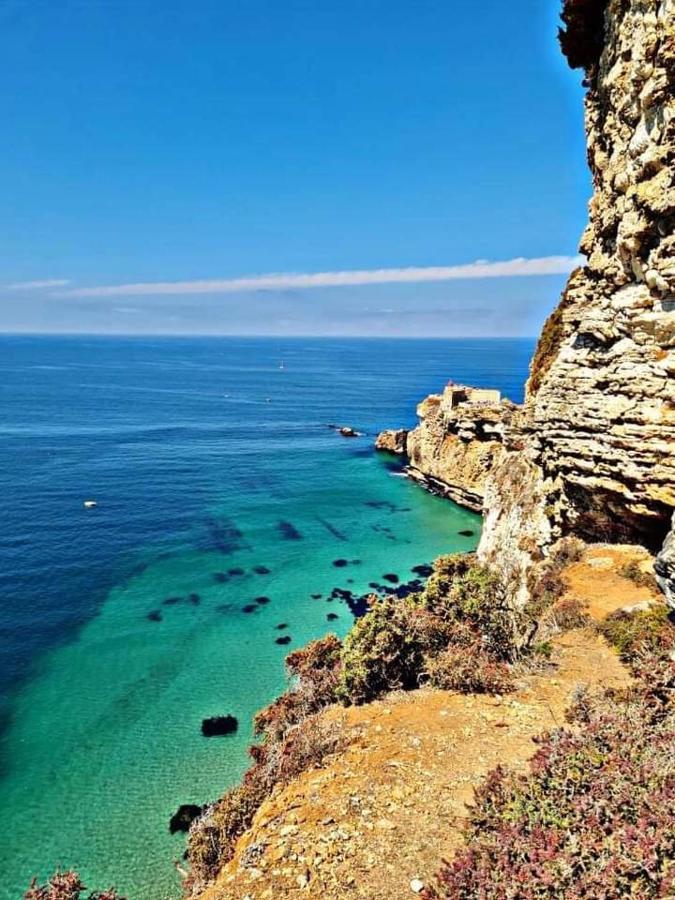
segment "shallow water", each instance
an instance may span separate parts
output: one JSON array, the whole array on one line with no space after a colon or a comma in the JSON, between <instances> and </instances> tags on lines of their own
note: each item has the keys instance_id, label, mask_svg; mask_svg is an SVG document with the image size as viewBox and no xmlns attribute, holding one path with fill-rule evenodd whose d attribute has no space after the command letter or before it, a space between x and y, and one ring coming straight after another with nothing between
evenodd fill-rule
<instances>
[{"instance_id":1,"label":"shallow water","mask_svg":"<svg viewBox=\"0 0 675 900\"><path fill-rule=\"evenodd\" d=\"M330 630L343 635L353 619L347 604L327 597L335 586L361 594L388 572L407 582L413 567L443 552L473 549L479 536L479 517L424 492L398 474L395 463L371 453L373 435L384 426L413 424L415 402L448 379L498 387L518 401L532 347L529 341L393 341L212 339L162 340L3 338L0 359L0 486L4 502L0 515L0 653L3 694L0 797L7 827L2 847L2 898L18 898L32 874L46 875L56 864L77 865L91 886L114 883L133 900L160 900L177 895L178 880L172 862L183 853L184 836L168 834L168 819L179 803L213 800L246 768L252 715L284 687L285 653ZM239 718L239 731L224 738L202 738L199 728L203 717L229 713ZM343 439L326 426L330 422L348 423L367 433L360 440ZM82 508L87 496L98 499L97 509Z\"/></svg>"}]
</instances>

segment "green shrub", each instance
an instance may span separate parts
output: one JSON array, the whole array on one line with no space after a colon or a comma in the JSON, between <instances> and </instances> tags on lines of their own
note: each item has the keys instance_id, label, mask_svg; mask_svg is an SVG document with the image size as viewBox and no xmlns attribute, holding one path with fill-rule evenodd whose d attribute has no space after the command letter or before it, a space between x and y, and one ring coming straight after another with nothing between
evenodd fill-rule
<instances>
[{"instance_id":1,"label":"green shrub","mask_svg":"<svg viewBox=\"0 0 675 900\"><path fill-rule=\"evenodd\" d=\"M620 567L619 572L620 575L633 583L637 586L651 588L654 592L658 591L658 584L654 575L650 572L643 571L637 561L633 560Z\"/></svg>"},{"instance_id":2,"label":"green shrub","mask_svg":"<svg viewBox=\"0 0 675 900\"><path fill-rule=\"evenodd\" d=\"M636 661L646 652L658 652L675 648L675 627L671 621L667 607L662 604L655 604L644 610L640 610L632 613L620 610L609 615L598 627L601 634L617 649L622 660L628 663Z\"/></svg>"},{"instance_id":3,"label":"green shrub","mask_svg":"<svg viewBox=\"0 0 675 900\"><path fill-rule=\"evenodd\" d=\"M550 556L538 565L533 567L528 578L528 587L529 599L526 609L526 614L534 621L539 620L550 607L563 596L569 588L564 576L564 570L570 565L580 560L585 546L583 542L571 535L558 541L554 547Z\"/></svg>"},{"instance_id":4,"label":"green shrub","mask_svg":"<svg viewBox=\"0 0 675 900\"><path fill-rule=\"evenodd\" d=\"M425 673L431 686L441 689L475 693L503 694L513 690L515 686L510 668L502 662L497 661L481 647L480 643L475 642L469 646L452 645L438 655L427 658L425 665Z\"/></svg>"},{"instance_id":5,"label":"green shrub","mask_svg":"<svg viewBox=\"0 0 675 900\"><path fill-rule=\"evenodd\" d=\"M517 616L510 608L500 581L486 568L478 564L472 555L460 554L438 558L423 591L402 600L387 598L376 601L366 615L355 623L344 644L338 695L344 703L364 703L392 689L412 689L433 678L434 683L450 685L456 690L486 690L491 680L505 683L505 662L514 658ZM483 675L473 672L469 659L486 671ZM449 670L453 659L458 669L453 677ZM500 664L496 670L488 668Z\"/></svg>"},{"instance_id":6,"label":"green shrub","mask_svg":"<svg viewBox=\"0 0 675 900\"><path fill-rule=\"evenodd\" d=\"M356 621L344 643L341 678L338 688L338 696L343 702L356 704L366 702L388 691L396 689L411 689L418 686L423 672L425 655L430 652L438 652L447 645L450 633L450 625L445 619L435 615L423 607L419 595L413 595L404 599L384 598L375 603L367 614Z\"/></svg>"}]
</instances>

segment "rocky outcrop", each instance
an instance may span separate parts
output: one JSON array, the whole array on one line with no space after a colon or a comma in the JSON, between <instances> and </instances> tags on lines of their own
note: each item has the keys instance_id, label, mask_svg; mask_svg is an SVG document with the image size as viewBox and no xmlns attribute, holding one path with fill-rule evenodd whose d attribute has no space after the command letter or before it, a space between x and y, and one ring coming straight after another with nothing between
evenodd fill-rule
<instances>
[{"instance_id":1,"label":"rocky outcrop","mask_svg":"<svg viewBox=\"0 0 675 900\"><path fill-rule=\"evenodd\" d=\"M559 305L544 327L533 361L523 410L514 416L504 440L504 448L487 484L487 516L478 555L509 578L517 598L525 599L528 572L557 539L569 533L591 540L636 542L658 550L668 533L675 502L675 107L675 0L610 0L606 3L566 0L564 17L568 26L561 41L571 63L586 67L588 155L594 183L589 222L580 247L588 262L572 275Z\"/></svg>"},{"instance_id":2,"label":"rocky outcrop","mask_svg":"<svg viewBox=\"0 0 675 900\"><path fill-rule=\"evenodd\" d=\"M375 442L375 446L378 451L391 453L397 455L404 455L407 450L407 440L409 432L405 429L389 429L379 433Z\"/></svg>"},{"instance_id":3,"label":"rocky outcrop","mask_svg":"<svg viewBox=\"0 0 675 900\"><path fill-rule=\"evenodd\" d=\"M406 454L409 462L406 472L430 491L449 498L461 505L477 512L482 511L487 477L501 449L503 436L508 421L517 406L501 398L499 392L470 388L450 383L441 395L430 395L417 406L419 425L411 431L387 431L380 434L376 442L377 449Z\"/></svg>"}]
</instances>

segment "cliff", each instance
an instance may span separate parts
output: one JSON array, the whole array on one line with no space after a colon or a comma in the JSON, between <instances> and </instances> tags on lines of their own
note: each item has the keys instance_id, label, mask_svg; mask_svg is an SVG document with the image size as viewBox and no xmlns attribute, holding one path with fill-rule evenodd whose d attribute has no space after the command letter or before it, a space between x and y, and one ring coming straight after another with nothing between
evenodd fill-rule
<instances>
[{"instance_id":1,"label":"cliff","mask_svg":"<svg viewBox=\"0 0 675 900\"><path fill-rule=\"evenodd\" d=\"M409 432L399 430L381 432L376 441L377 449L406 455L409 463L406 472L429 490L477 512L482 512L487 478L501 450L504 432L516 406L499 396L499 392L465 387L452 384L447 385L443 393L428 396L417 406L418 426Z\"/></svg>"},{"instance_id":2,"label":"cliff","mask_svg":"<svg viewBox=\"0 0 675 900\"><path fill-rule=\"evenodd\" d=\"M670 529L675 502L675 216L675 4L670 0L611 0L607 3L567 0L563 17L568 25L561 42L571 64L586 68L588 157L594 184L589 219L580 247L588 262L571 275L558 307L546 323L533 360L523 409L514 418L504 440L504 451L486 483L486 518L479 555L511 582L517 599L524 603L530 570L562 535L574 534L588 540L637 542L655 550L661 547ZM663 554L658 566L662 585L673 587L673 548Z\"/></svg>"}]
</instances>

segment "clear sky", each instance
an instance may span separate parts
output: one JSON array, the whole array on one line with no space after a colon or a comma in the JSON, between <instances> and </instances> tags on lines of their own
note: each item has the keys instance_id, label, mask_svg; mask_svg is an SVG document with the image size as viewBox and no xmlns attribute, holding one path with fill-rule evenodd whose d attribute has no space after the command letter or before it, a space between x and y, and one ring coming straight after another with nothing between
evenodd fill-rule
<instances>
[{"instance_id":1,"label":"clear sky","mask_svg":"<svg viewBox=\"0 0 675 900\"><path fill-rule=\"evenodd\" d=\"M556 43L558 0L303 0L3 0L0 4L0 120L4 125L0 150L0 330L46 332L433 335L533 335L556 301L583 229L590 187L585 162L580 75L567 70ZM489 265L518 258L533 260L505 267Z\"/></svg>"}]
</instances>

